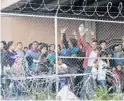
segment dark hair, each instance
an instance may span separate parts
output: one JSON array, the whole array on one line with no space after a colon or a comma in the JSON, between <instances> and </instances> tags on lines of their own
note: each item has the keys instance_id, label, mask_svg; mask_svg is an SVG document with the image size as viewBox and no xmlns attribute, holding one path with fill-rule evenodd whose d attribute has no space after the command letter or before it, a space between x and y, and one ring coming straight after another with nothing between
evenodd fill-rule
<instances>
[{"instance_id":1,"label":"dark hair","mask_svg":"<svg viewBox=\"0 0 124 101\"><path fill-rule=\"evenodd\" d=\"M7 51L10 47L11 46L12 46L14 42L12 41L8 42L8 44L6 46Z\"/></svg>"},{"instance_id":2,"label":"dark hair","mask_svg":"<svg viewBox=\"0 0 124 101\"><path fill-rule=\"evenodd\" d=\"M68 42L66 38L66 34L64 32L63 37L63 38L62 42L65 48L68 48Z\"/></svg>"},{"instance_id":3,"label":"dark hair","mask_svg":"<svg viewBox=\"0 0 124 101\"><path fill-rule=\"evenodd\" d=\"M30 50L32 47L32 43L30 43L28 47Z\"/></svg>"},{"instance_id":4,"label":"dark hair","mask_svg":"<svg viewBox=\"0 0 124 101\"><path fill-rule=\"evenodd\" d=\"M63 63L63 59L59 57L58 56L58 62L60 59Z\"/></svg>"},{"instance_id":5,"label":"dark hair","mask_svg":"<svg viewBox=\"0 0 124 101\"><path fill-rule=\"evenodd\" d=\"M6 41L0 41L1 44L2 42L4 46L7 45Z\"/></svg>"},{"instance_id":6,"label":"dark hair","mask_svg":"<svg viewBox=\"0 0 124 101\"><path fill-rule=\"evenodd\" d=\"M39 44L37 41L33 41L32 44L36 43Z\"/></svg>"},{"instance_id":7,"label":"dark hair","mask_svg":"<svg viewBox=\"0 0 124 101\"><path fill-rule=\"evenodd\" d=\"M102 40L98 42L100 43L98 44L106 43L106 44L108 43L104 40Z\"/></svg>"},{"instance_id":8,"label":"dark hair","mask_svg":"<svg viewBox=\"0 0 124 101\"><path fill-rule=\"evenodd\" d=\"M58 45L58 47L61 51L61 45Z\"/></svg>"},{"instance_id":9,"label":"dark hair","mask_svg":"<svg viewBox=\"0 0 124 101\"><path fill-rule=\"evenodd\" d=\"M6 41L0 41L0 43L4 44L3 45L3 49L6 50L7 50L7 45Z\"/></svg>"},{"instance_id":10,"label":"dark hair","mask_svg":"<svg viewBox=\"0 0 124 101\"><path fill-rule=\"evenodd\" d=\"M37 45L41 45L43 43L41 42Z\"/></svg>"},{"instance_id":11,"label":"dark hair","mask_svg":"<svg viewBox=\"0 0 124 101\"><path fill-rule=\"evenodd\" d=\"M70 38L70 41L73 47L76 47L77 45L77 40L74 38Z\"/></svg>"},{"instance_id":12,"label":"dark hair","mask_svg":"<svg viewBox=\"0 0 124 101\"><path fill-rule=\"evenodd\" d=\"M25 50L27 48L28 50L28 47L24 47Z\"/></svg>"},{"instance_id":13,"label":"dark hair","mask_svg":"<svg viewBox=\"0 0 124 101\"><path fill-rule=\"evenodd\" d=\"M40 49L44 49L42 48L46 47L48 51L48 45L45 43L43 43L40 45Z\"/></svg>"},{"instance_id":14,"label":"dark hair","mask_svg":"<svg viewBox=\"0 0 124 101\"><path fill-rule=\"evenodd\" d=\"M22 44L22 42L18 42L17 45Z\"/></svg>"},{"instance_id":15,"label":"dark hair","mask_svg":"<svg viewBox=\"0 0 124 101\"><path fill-rule=\"evenodd\" d=\"M55 49L55 44L50 44L49 47L54 46Z\"/></svg>"}]
</instances>

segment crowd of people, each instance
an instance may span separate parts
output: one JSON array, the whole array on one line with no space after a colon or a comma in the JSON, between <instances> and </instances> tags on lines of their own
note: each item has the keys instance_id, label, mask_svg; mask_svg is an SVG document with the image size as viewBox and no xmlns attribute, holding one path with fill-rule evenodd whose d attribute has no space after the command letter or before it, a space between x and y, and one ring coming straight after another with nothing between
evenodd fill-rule
<instances>
[{"instance_id":1,"label":"crowd of people","mask_svg":"<svg viewBox=\"0 0 124 101\"><path fill-rule=\"evenodd\" d=\"M86 29L82 23L79 27L79 35L76 34L76 32L73 32L73 37L67 40L67 36L66 32L67 28L64 28L60 29L61 37L61 44L59 44L57 48L58 58L58 65L54 65L56 64L56 58L55 45L53 44L50 45L46 43L34 41L27 47L23 47L23 43L21 42L16 43L16 47L14 47L15 43L12 41L9 42L1 41L0 44L1 60L0 58L1 66L1 70L2 76L5 76L9 72L13 75L17 77L22 76L31 76L32 74L36 75L35 74L39 75L43 73L51 73L51 74L56 72L56 68L58 68L58 71L59 75L63 75L69 73L74 73L76 70L76 73L94 73L94 75L97 71L97 77L94 77L94 79L97 79L99 85L104 88L106 85L106 75L107 69L111 69L117 76L119 82L123 82L124 80L124 41L123 43L109 48L107 47L107 43L104 39L99 42L98 43L95 34L91 31L91 36L92 42L90 43L89 44L86 40L86 34L88 30L87 27ZM65 85L67 84L67 78L65 77L60 77L60 89ZM88 77L83 77L84 83L87 78ZM123 87L124 90L124 83L122 83ZM86 57L84 58L77 58L79 57ZM72 70L73 67L77 69ZM111 81L115 83L115 80ZM79 80L77 81L75 82L79 82Z\"/></svg>"}]
</instances>

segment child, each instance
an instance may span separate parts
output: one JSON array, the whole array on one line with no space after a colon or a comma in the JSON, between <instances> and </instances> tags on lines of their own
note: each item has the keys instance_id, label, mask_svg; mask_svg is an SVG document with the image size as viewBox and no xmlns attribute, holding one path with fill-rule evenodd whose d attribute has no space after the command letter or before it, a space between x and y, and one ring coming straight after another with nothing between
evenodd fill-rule
<instances>
[{"instance_id":1,"label":"child","mask_svg":"<svg viewBox=\"0 0 124 101\"><path fill-rule=\"evenodd\" d=\"M121 72L122 66L123 65L119 64L115 67L117 68L113 68L114 74L115 72L115 78L114 76L113 83L115 84L119 84L121 81Z\"/></svg>"},{"instance_id":2,"label":"child","mask_svg":"<svg viewBox=\"0 0 124 101\"><path fill-rule=\"evenodd\" d=\"M11 73L15 75L16 77L25 76L24 66L23 65L22 58L20 56L16 56L16 58L15 62L11 68Z\"/></svg>"},{"instance_id":3,"label":"child","mask_svg":"<svg viewBox=\"0 0 124 101\"><path fill-rule=\"evenodd\" d=\"M11 72L14 77L21 77L19 76L24 77L25 75L24 66L23 65L22 58L20 56L16 56L16 59L14 64L11 68ZM14 93L13 94L13 96L17 96L15 95L14 94L16 91L17 95L18 96L22 96L23 92L22 86L20 80L14 80L14 82L12 83L14 83L12 88L11 88Z\"/></svg>"},{"instance_id":4,"label":"child","mask_svg":"<svg viewBox=\"0 0 124 101\"><path fill-rule=\"evenodd\" d=\"M99 65L98 68L98 82L100 86L100 87L105 88L106 84L106 76L108 64L107 63L107 59L101 59L100 58L98 65ZM107 53L104 51L103 50L100 54L100 57L102 58L106 58L107 57Z\"/></svg>"},{"instance_id":5,"label":"child","mask_svg":"<svg viewBox=\"0 0 124 101\"><path fill-rule=\"evenodd\" d=\"M68 71L66 63L65 65L60 57L58 60L58 67L59 75L62 75L67 74ZM64 87L67 83L67 77L60 77L60 82L59 80L60 88L60 89Z\"/></svg>"},{"instance_id":6,"label":"child","mask_svg":"<svg viewBox=\"0 0 124 101\"><path fill-rule=\"evenodd\" d=\"M122 70L122 65L120 64L118 64L115 69L114 67L113 70L115 74L112 81L114 82L111 82L115 85L117 85L120 87L115 89L117 90L115 91L120 92L121 90L121 88L122 84L121 86L122 81L121 82L122 78L122 73L121 68ZM119 86L119 85L120 85L120 86Z\"/></svg>"}]
</instances>

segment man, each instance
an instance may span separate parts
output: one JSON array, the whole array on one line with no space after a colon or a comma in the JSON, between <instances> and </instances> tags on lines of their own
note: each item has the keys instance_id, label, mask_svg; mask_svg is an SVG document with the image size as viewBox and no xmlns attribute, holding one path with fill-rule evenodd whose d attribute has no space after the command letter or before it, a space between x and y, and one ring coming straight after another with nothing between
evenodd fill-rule
<instances>
[{"instance_id":1,"label":"man","mask_svg":"<svg viewBox=\"0 0 124 101\"><path fill-rule=\"evenodd\" d=\"M111 49L107 49L107 42L105 40L101 40L100 42L100 46L101 50L100 48L100 53L103 52L104 52L108 53L110 50Z\"/></svg>"},{"instance_id":2,"label":"man","mask_svg":"<svg viewBox=\"0 0 124 101\"><path fill-rule=\"evenodd\" d=\"M31 56L33 59L38 60L39 59L40 51L38 49L38 42L36 41L34 41L31 46L31 49L27 51L26 56L27 58L27 56Z\"/></svg>"},{"instance_id":3,"label":"man","mask_svg":"<svg viewBox=\"0 0 124 101\"><path fill-rule=\"evenodd\" d=\"M84 53L85 51L86 57L83 62L84 73L89 73L93 72L93 69L92 68L99 55L99 52L97 48L97 43L96 38L93 32L91 32L91 36L92 40L91 44L87 43L86 41L86 37L85 33L86 34L85 32L88 30L86 29L85 29L83 24L82 23L79 27L80 38L79 38L78 42L78 46ZM86 91L85 87L81 88L81 93L80 97L84 99L90 99L96 94L95 91L96 86L95 82L96 81L92 78L91 77L89 81L92 87L93 88L91 88L93 92L91 93L93 94L88 94ZM83 79L83 86L87 86L85 84L89 76L89 74L88 74L84 76Z\"/></svg>"},{"instance_id":4,"label":"man","mask_svg":"<svg viewBox=\"0 0 124 101\"><path fill-rule=\"evenodd\" d=\"M33 60L38 60L40 55L40 51L38 49L38 42L36 41L34 41L31 45L29 50L27 52L25 56L28 63L28 66L31 66L33 62Z\"/></svg>"},{"instance_id":5,"label":"man","mask_svg":"<svg viewBox=\"0 0 124 101\"><path fill-rule=\"evenodd\" d=\"M23 46L22 42L18 42L17 45L17 47L16 51L17 55L18 55L22 58L24 58L25 55L23 50Z\"/></svg>"},{"instance_id":6,"label":"man","mask_svg":"<svg viewBox=\"0 0 124 101\"><path fill-rule=\"evenodd\" d=\"M91 68L94 62L95 62L99 55L99 52L97 48L97 43L96 38L93 32L91 32L92 43L90 44L86 42L86 37L85 33L87 29L84 29L84 27L82 23L79 28L80 37L78 41L78 45L80 49L84 52L85 52L86 56L86 58L85 58L83 63L83 67L85 70L83 71L91 72Z\"/></svg>"}]
</instances>

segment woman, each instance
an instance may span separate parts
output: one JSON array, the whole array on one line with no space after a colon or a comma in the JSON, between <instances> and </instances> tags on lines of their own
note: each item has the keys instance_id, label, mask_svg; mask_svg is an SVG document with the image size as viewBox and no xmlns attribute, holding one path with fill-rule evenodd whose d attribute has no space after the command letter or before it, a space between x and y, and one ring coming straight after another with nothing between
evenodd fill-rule
<instances>
[{"instance_id":1,"label":"woman","mask_svg":"<svg viewBox=\"0 0 124 101\"><path fill-rule=\"evenodd\" d=\"M6 45L7 51L5 53L5 60L7 63L7 65L11 67L14 63L16 58L16 54L17 55L15 51L14 50L14 43L15 42L12 41L8 42L7 47Z\"/></svg>"}]
</instances>

